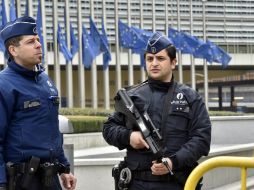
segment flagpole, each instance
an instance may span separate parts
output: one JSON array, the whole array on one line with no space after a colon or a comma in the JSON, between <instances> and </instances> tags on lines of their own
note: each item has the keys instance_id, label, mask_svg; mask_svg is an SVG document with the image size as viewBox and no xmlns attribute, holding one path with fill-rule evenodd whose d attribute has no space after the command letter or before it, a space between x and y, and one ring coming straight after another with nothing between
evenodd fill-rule
<instances>
[{"instance_id":1,"label":"flagpole","mask_svg":"<svg viewBox=\"0 0 254 190\"><path fill-rule=\"evenodd\" d=\"M170 6L171 20L171 27L174 27L174 22L173 24L174 18L173 17L174 13L173 6L173 0L170 1Z\"/></svg>"},{"instance_id":2,"label":"flagpole","mask_svg":"<svg viewBox=\"0 0 254 190\"><path fill-rule=\"evenodd\" d=\"M58 12L57 3L58 3L57 0L53 0L53 33L54 51L54 72L55 84L58 90L58 94L60 98L61 96L61 90L60 75L61 69L60 71L60 66L58 54L58 50L57 35L58 21L58 17L57 10ZM61 107L61 104L60 105Z\"/></svg>"},{"instance_id":3,"label":"flagpole","mask_svg":"<svg viewBox=\"0 0 254 190\"><path fill-rule=\"evenodd\" d=\"M103 72L104 92L104 105L105 109L109 110L110 108L110 98L109 87L110 89L109 82L109 66L108 64L107 68L104 68ZM103 23L105 27L105 31L107 32L106 27L106 18L107 20L106 13L106 5L105 0L103 0L102 3L102 7L103 7L102 9L103 19L104 17L103 22L105 23Z\"/></svg>"},{"instance_id":4,"label":"flagpole","mask_svg":"<svg viewBox=\"0 0 254 190\"><path fill-rule=\"evenodd\" d=\"M180 49L178 52L178 65L179 81L181 83L183 83L183 75L182 60L182 55ZM177 0L177 28L179 32L180 30L180 21L181 23L180 16L180 4L179 0Z\"/></svg>"},{"instance_id":5,"label":"flagpole","mask_svg":"<svg viewBox=\"0 0 254 190\"><path fill-rule=\"evenodd\" d=\"M22 16L21 15L21 1L18 0L14 2L16 2L17 18L18 17Z\"/></svg>"},{"instance_id":6,"label":"flagpole","mask_svg":"<svg viewBox=\"0 0 254 190\"><path fill-rule=\"evenodd\" d=\"M144 23L143 18L143 0L140 0L140 28L143 29L143 21ZM143 68L140 61L140 68L141 78L141 82L145 81L146 76L145 67L145 65Z\"/></svg>"},{"instance_id":7,"label":"flagpole","mask_svg":"<svg viewBox=\"0 0 254 190\"><path fill-rule=\"evenodd\" d=\"M165 33L168 38L168 30L169 26L168 21L168 0L165 0Z\"/></svg>"},{"instance_id":8,"label":"flagpole","mask_svg":"<svg viewBox=\"0 0 254 190\"><path fill-rule=\"evenodd\" d=\"M10 13L9 15L10 11L9 0L7 0L7 4L6 5L6 0L5 1L5 6L6 16L8 23L10 20Z\"/></svg>"},{"instance_id":9,"label":"flagpole","mask_svg":"<svg viewBox=\"0 0 254 190\"><path fill-rule=\"evenodd\" d=\"M114 4L115 6L115 15L114 13L115 19L115 50L116 58L115 62L116 66L116 90L119 90L121 87L121 72L120 57L118 56L120 56L119 52L120 54L119 47L119 35L118 20L119 22L118 13L118 0L115 0Z\"/></svg>"},{"instance_id":10,"label":"flagpole","mask_svg":"<svg viewBox=\"0 0 254 190\"><path fill-rule=\"evenodd\" d=\"M155 0L152 0L152 31L155 32L156 30L156 22L155 9Z\"/></svg>"},{"instance_id":11,"label":"flagpole","mask_svg":"<svg viewBox=\"0 0 254 190\"><path fill-rule=\"evenodd\" d=\"M47 43L47 39L46 24L45 6L45 0L41 0L40 2L41 4L41 8L40 6L41 10L42 28L43 41L44 51L44 56L43 54L44 59L44 63L43 67L45 68L45 73L49 74L48 73L48 58Z\"/></svg>"},{"instance_id":12,"label":"flagpole","mask_svg":"<svg viewBox=\"0 0 254 190\"><path fill-rule=\"evenodd\" d=\"M204 58L203 62L204 78L204 95L206 108L209 110L208 101L208 69L207 62ZM202 0L203 10L203 40L206 41L206 26L205 11L205 4L206 0Z\"/></svg>"},{"instance_id":13,"label":"flagpole","mask_svg":"<svg viewBox=\"0 0 254 190\"><path fill-rule=\"evenodd\" d=\"M33 1L31 0L29 0L27 1L28 5L28 9L29 7L28 13L30 17L33 17Z\"/></svg>"},{"instance_id":14,"label":"flagpole","mask_svg":"<svg viewBox=\"0 0 254 190\"><path fill-rule=\"evenodd\" d=\"M196 86L195 71L195 62L194 58L190 53L191 69L191 85L194 90L196 90ZM190 33L192 37L193 35L193 11L192 0L190 0Z\"/></svg>"},{"instance_id":15,"label":"flagpole","mask_svg":"<svg viewBox=\"0 0 254 190\"><path fill-rule=\"evenodd\" d=\"M98 101L97 84L97 70L96 59L92 62L91 67L91 73L92 81L91 79L92 94L91 98L92 102L92 108L96 109L97 107L98 109ZM92 19L93 21L94 19L94 6L93 1L95 0L90 0L90 15Z\"/></svg>"},{"instance_id":16,"label":"flagpole","mask_svg":"<svg viewBox=\"0 0 254 190\"><path fill-rule=\"evenodd\" d=\"M226 23L226 9L225 0L223 0L223 27L224 31L223 29L224 35L224 40L226 47L226 48L227 53L229 49L228 48L227 38Z\"/></svg>"},{"instance_id":17,"label":"flagpole","mask_svg":"<svg viewBox=\"0 0 254 190\"><path fill-rule=\"evenodd\" d=\"M134 78L133 75L133 68L132 57L132 53L131 49L128 49L128 84L129 86L133 85ZM131 0L127 0L127 14L128 22L128 26L131 27Z\"/></svg>"},{"instance_id":18,"label":"flagpole","mask_svg":"<svg viewBox=\"0 0 254 190\"><path fill-rule=\"evenodd\" d=\"M72 63L71 61L67 61L66 59L66 81L67 89L66 87L67 102L67 106L68 108L72 108L73 106L73 86ZM66 41L68 49L70 50L71 46L70 39L70 22L69 5L69 0L65 0L65 27Z\"/></svg>"},{"instance_id":19,"label":"flagpole","mask_svg":"<svg viewBox=\"0 0 254 190\"><path fill-rule=\"evenodd\" d=\"M77 5L78 9L77 13L78 23L78 40L79 44L78 61L78 77L79 95L79 106L82 108L86 107L85 106L85 75L83 63L82 58L82 23L82 12L81 14L82 7L81 0L77 0Z\"/></svg>"}]
</instances>

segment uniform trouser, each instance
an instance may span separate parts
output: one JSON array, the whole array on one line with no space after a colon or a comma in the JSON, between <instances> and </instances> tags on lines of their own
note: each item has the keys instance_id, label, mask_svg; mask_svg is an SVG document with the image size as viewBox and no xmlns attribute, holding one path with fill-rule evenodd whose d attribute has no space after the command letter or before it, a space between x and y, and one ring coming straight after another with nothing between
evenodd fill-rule
<instances>
[{"instance_id":1,"label":"uniform trouser","mask_svg":"<svg viewBox=\"0 0 254 190\"><path fill-rule=\"evenodd\" d=\"M36 175L32 177L34 178L32 179L28 189L25 189L21 188L22 181L21 178L22 180L22 175L19 175L17 179L17 182L15 190L62 190L62 188L59 181L58 175L53 176L53 182L51 187L47 187L47 188L44 187L40 176Z\"/></svg>"},{"instance_id":2,"label":"uniform trouser","mask_svg":"<svg viewBox=\"0 0 254 190\"><path fill-rule=\"evenodd\" d=\"M184 188L183 186L178 183L173 181L167 182L151 182L139 180L136 180L134 179L129 189L127 190L183 190ZM201 190L201 187L197 187L196 190Z\"/></svg>"}]
</instances>

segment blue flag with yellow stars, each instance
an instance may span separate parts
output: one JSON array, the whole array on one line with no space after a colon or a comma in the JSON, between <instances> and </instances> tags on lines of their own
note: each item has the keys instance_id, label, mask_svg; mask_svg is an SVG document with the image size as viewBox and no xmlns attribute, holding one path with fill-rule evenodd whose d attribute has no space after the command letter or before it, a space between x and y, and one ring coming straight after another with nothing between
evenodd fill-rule
<instances>
[{"instance_id":1,"label":"blue flag with yellow stars","mask_svg":"<svg viewBox=\"0 0 254 190\"><path fill-rule=\"evenodd\" d=\"M93 61L96 57L98 54L99 56L100 51L98 47L92 39L90 35L88 33L85 27L83 25L82 40L82 45L83 51L82 53L83 63L85 67L86 68L90 68L91 65Z\"/></svg>"},{"instance_id":2,"label":"blue flag with yellow stars","mask_svg":"<svg viewBox=\"0 0 254 190\"><path fill-rule=\"evenodd\" d=\"M225 68L226 68L232 57L226 52L221 48L210 41L208 39L207 42L210 46L213 56L213 62L221 63L224 69Z\"/></svg>"},{"instance_id":3,"label":"blue flag with yellow stars","mask_svg":"<svg viewBox=\"0 0 254 190\"><path fill-rule=\"evenodd\" d=\"M125 24L119 20L119 37L120 45L124 48L126 48L131 49L135 51L144 49L145 46L146 48L146 43L134 29Z\"/></svg>"},{"instance_id":4,"label":"blue flag with yellow stars","mask_svg":"<svg viewBox=\"0 0 254 190\"><path fill-rule=\"evenodd\" d=\"M43 32L42 21L41 6L40 0L38 2L38 5L37 14L36 25L38 34L42 48L43 55L44 55L45 51L44 42ZM44 63L44 56L43 56L42 63Z\"/></svg>"},{"instance_id":5,"label":"blue flag with yellow stars","mask_svg":"<svg viewBox=\"0 0 254 190\"><path fill-rule=\"evenodd\" d=\"M74 30L71 23L70 24L70 32L71 46L71 52L73 57L76 53L77 53L79 49L79 45L74 33Z\"/></svg>"},{"instance_id":6,"label":"blue flag with yellow stars","mask_svg":"<svg viewBox=\"0 0 254 190\"><path fill-rule=\"evenodd\" d=\"M101 34L102 40L103 40L105 44L107 49L106 50L103 54L103 68L104 70L108 67L109 63L111 60L112 59L111 56L109 45L109 44L106 32L104 25L104 21L102 17L102 36Z\"/></svg>"},{"instance_id":7,"label":"blue flag with yellow stars","mask_svg":"<svg viewBox=\"0 0 254 190\"><path fill-rule=\"evenodd\" d=\"M1 25L0 29L1 29L5 26L7 22L7 18L5 5L5 1L2 0L1 11ZM2 40L1 38L0 41L0 51L5 52L5 46L3 41Z\"/></svg>"},{"instance_id":8,"label":"blue flag with yellow stars","mask_svg":"<svg viewBox=\"0 0 254 190\"><path fill-rule=\"evenodd\" d=\"M10 21L14 21L16 19L16 15L15 2L14 0L10 0Z\"/></svg>"},{"instance_id":9,"label":"blue flag with yellow stars","mask_svg":"<svg viewBox=\"0 0 254 190\"><path fill-rule=\"evenodd\" d=\"M57 36L57 40L59 45L60 52L62 52L64 56L67 61L71 61L73 57L71 53L68 49L67 44L66 46L66 41L62 32L60 25L58 24Z\"/></svg>"}]
</instances>

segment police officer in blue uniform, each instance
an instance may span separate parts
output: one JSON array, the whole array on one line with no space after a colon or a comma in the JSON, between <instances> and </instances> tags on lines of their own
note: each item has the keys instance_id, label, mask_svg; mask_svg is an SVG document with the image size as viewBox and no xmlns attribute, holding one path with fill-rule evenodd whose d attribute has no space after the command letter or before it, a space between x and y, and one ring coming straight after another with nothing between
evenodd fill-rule
<instances>
[{"instance_id":1,"label":"police officer in blue uniform","mask_svg":"<svg viewBox=\"0 0 254 190\"><path fill-rule=\"evenodd\" d=\"M58 190L62 189L59 181L58 174L62 180L63 185L66 189L71 190L75 189L76 179L70 172L69 163L66 158L62 147L63 141L63 137L59 131L58 112L59 103L58 92L50 78L43 72L44 70L40 64L42 60L42 50L36 28L36 23L34 19L30 17L20 17L14 21L7 23L0 33L1 38L5 44L6 50L8 57L8 67L0 72L0 111L1 115L0 120L0 189L21 190L21 189L34 190Z\"/></svg>"},{"instance_id":2,"label":"police officer in blue uniform","mask_svg":"<svg viewBox=\"0 0 254 190\"><path fill-rule=\"evenodd\" d=\"M163 145L165 148L163 155L167 164L158 162L150 150L140 131L134 128L126 127L126 119L125 115L119 112L114 112L103 125L103 136L108 143L122 149L127 149L127 153L125 159L125 163L131 171L132 180L129 185L129 190L182 190L189 174L197 165L198 160L209 153L211 137L211 124L208 113L200 95L196 91L185 85L179 83L174 80L173 74L176 64L176 50L167 37L164 36L159 33L154 33L149 40L147 46L145 54L146 68L148 76L148 80L140 84L126 88L127 92L137 109L142 113L147 112L153 122L163 138ZM201 182L197 188L201 190Z\"/></svg>"}]
</instances>

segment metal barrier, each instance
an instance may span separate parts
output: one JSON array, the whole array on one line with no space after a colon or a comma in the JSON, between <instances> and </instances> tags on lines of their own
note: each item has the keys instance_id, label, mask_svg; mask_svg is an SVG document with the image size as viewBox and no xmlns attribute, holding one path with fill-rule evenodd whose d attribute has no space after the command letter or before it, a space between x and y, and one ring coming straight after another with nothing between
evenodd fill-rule
<instances>
[{"instance_id":1,"label":"metal barrier","mask_svg":"<svg viewBox=\"0 0 254 190\"><path fill-rule=\"evenodd\" d=\"M204 174L206 172L209 170L219 167L237 167L241 168L241 190L246 190L246 188L247 168L254 168L254 158L252 157L242 157L224 156L218 156L220 157L215 157L207 160L203 162L194 169L189 176L187 180L185 185L184 190L195 190L197 184L200 179Z\"/></svg>"}]
</instances>

